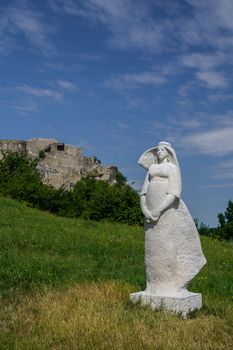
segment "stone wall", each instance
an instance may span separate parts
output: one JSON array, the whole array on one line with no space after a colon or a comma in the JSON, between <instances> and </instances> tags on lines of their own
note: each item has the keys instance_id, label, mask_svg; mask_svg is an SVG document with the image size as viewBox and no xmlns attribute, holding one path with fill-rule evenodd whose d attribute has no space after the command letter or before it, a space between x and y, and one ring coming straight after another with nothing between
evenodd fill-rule
<instances>
[{"instance_id":1,"label":"stone wall","mask_svg":"<svg viewBox=\"0 0 233 350\"><path fill-rule=\"evenodd\" d=\"M2 159L2 153L1 151L6 151L17 152L24 155L26 154L26 141L20 140L0 140L0 155L0 159Z\"/></svg>"},{"instance_id":2,"label":"stone wall","mask_svg":"<svg viewBox=\"0 0 233 350\"><path fill-rule=\"evenodd\" d=\"M56 188L63 186L67 189L72 189L76 182L89 175L93 176L98 180L102 180L111 183L116 183L116 178L117 168L113 166L104 166L94 157L87 157L83 155L82 148L58 142L57 140L53 139L36 138L26 141L0 141L0 149L13 151L28 155L33 158L40 158L38 166L39 171L43 174L44 180L45 183L50 184Z\"/></svg>"}]
</instances>

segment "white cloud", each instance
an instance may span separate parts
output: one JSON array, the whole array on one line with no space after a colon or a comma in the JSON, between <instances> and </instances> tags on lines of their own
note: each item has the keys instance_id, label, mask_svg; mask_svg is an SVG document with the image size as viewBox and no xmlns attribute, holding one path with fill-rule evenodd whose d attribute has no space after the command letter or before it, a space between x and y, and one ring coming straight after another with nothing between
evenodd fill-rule
<instances>
[{"instance_id":1,"label":"white cloud","mask_svg":"<svg viewBox=\"0 0 233 350\"><path fill-rule=\"evenodd\" d=\"M197 73L196 71L196 76L199 80L210 88L223 88L227 86L228 84L228 82L224 74L214 71L198 71Z\"/></svg>"},{"instance_id":2,"label":"white cloud","mask_svg":"<svg viewBox=\"0 0 233 350\"><path fill-rule=\"evenodd\" d=\"M196 53L186 54L181 56L181 64L189 68L195 68L201 70L208 70L220 65L226 61L227 59L223 53L218 52L214 54L200 53Z\"/></svg>"},{"instance_id":3,"label":"white cloud","mask_svg":"<svg viewBox=\"0 0 233 350\"><path fill-rule=\"evenodd\" d=\"M128 129L129 127L129 125L123 122L118 122L117 125L119 128L124 129Z\"/></svg>"},{"instance_id":4,"label":"white cloud","mask_svg":"<svg viewBox=\"0 0 233 350\"><path fill-rule=\"evenodd\" d=\"M43 14L40 12L29 8L30 2L24 1L20 2L14 2L3 8L2 9L2 17L0 21L0 54L8 54L14 50L21 48L22 50L22 45L20 39L22 34L29 43L33 46L39 49L42 53L47 55L55 52L55 47L51 42L49 38L50 34L54 32L54 26L53 26L47 22Z\"/></svg>"},{"instance_id":5,"label":"white cloud","mask_svg":"<svg viewBox=\"0 0 233 350\"><path fill-rule=\"evenodd\" d=\"M87 5L88 9L96 20L106 25L112 34L112 38L111 40L112 44L121 48L136 48L153 50L163 46L163 25L160 23L152 19L150 10L151 10L150 6L145 6L145 4L138 1L137 2L130 0L127 1L123 0L110 1L106 0L88 0Z\"/></svg>"},{"instance_id":6,"label":"white cloud","mask_svg":"<svg viewBox=\"0 0 233 350\"><path fill-rule=\"evenodd\" d=\"M233 183L225 183L221 184L214 184L201 186L201 188L214 188L212 189L217 188L231 188L233 187Z\"/></svg>"},{"instance_id":7,"label":"white cloud","mask_svg":"<svg viewBox=\"0 0 233 350\"><path fill-rule=\"evenodd\" d=\"M126 95L124 95L125 99L125 102L123 106L122 107L122 103L120 103L120 108L124 107L122 108L136 109L144 111L144 112L148 110L149 108L148 104L141 98L139 97L134 96L130 96L129 94Z\"/></svg>"},{"instance_id":8,"label":"white cloud","mask_svg":"<svg viewBox=\"0 0 233 350\"><path fill-rule=\"evenodd\" d=\"M214 54L200 53L194 53L183 55L181 56L180 61L181 65L185 68L191 68L196 70L195 75L196 79L203 84L205 87L213 89L227 87L229 82L224 73L216 70L220 66L223 70L223 65L225 66L231 63L228 54L224 54L218 51ZM187 83L181 86L178 93L182 96L186 96L189 91L194 88L194 84L192 80L192 83Z\"/></svg>"},{"instance_id":9,"label":"white cloud","mask_svg":"<svg viewBox=\"0 0 233 350\"><path fill-rule=\"evenodd\" d=\"M85 2L78 0L72 0L68 1L64 0L50 0L52 7L55 11L64 11L68 14L85 17L92 23L105 25L111 34L111 44L119 48L124 49L130 48L155 50L164 45L163 36L163 25L152 19L151 13L151 6L149 2L146 4L140 1L126 0L117 0L113 1L105 0L86 0Z\"/></svg>"},{"instance_id":10,"label":"white cloud","mask_svg":"<svg viewBox=\"0 0 233 350\"><path fill-rule=\"evenodd\" d=\"M191 93L193 89L195 89L194 81L192 80L193 81L189 81L183 84L181 84L178 90L178 94L182 97L187 97Z\"/></svg>"},{"instance_id":11,"label":"white cloud","mask_svg":"<svg viewBox=\"0 0 233 350\"><path fill-rule=\"evenodd\" d=\"M214 0L208 0L204 2L201 0L188 0L188 2L194 6L200 12L204 14L208 13L209 11L209 18L206 19L212 22L212 26L223 28L233 29L232 15L233 11L233 2L230 0L220 0L222 1Z\"/></svg>"},{"instance_id":12,"label":"white cloud","mask_svg":"<svg viewBox=\"0 0 233 350\"><path fill-rule=\"evenodd\" d=\"M19 103L15 103L14 108L20 112L21 113L26 114L30 114L39 112L39 109L37 104L33 101L26 101L26 100Z\"/></svg>"},{"instance_id":13,"label":"white cloud","mask_svg":"<svg viewBox=\"0 0 233 350\"><path fill-rule=\"evenodd\" d=\"M123 75L113 78L109 79L105 82L105 86L118 89L121 89L136 88L140 86L150 85L155 86L159 86L167 82L167 78L164 76L158 73L151 71L145 71L147 72L143 72L132 74L127 74Z\"/></svg>"},{"instance_id":14,"label":"white cloud","mask_svg":"<svg viewBox=\"0 0 233 350\"><path fill-rule=\"evenodd\" d=\"M214 48L223 49L229 52L233 46L233 28L231 14L233 10L233 4L231 0L224 0L220 1L216 0L208 0L204 1L200 0L187 0L190 6L190 10L191 16L180 21L183 31L180 31L182 38L188 47L195 45L205 45L206 48Z\"/></svg>"},{"instance_id":15,"label":"white cloud","mask_svg":"<svg viewBox=\"0 0 233 350\"><path fill-rule=\"evenodd\" d=\"M139 128L146 135L153 135L153 137L165 139L173 143L178 147L180 151L186 154L192 154L214 156L223 156L233 154L233 111L229 111L222 115L204 113L200 113L191 115L179 115L177 112L160 120L155 114L153 122L148 122Z\"/></svg>"},{"instance_id":16,"label":"white cloud","mask_svg":"<svg viewBox=\"0 0 233 350\"><path fill-rule=\"evenodd\" d=\"M4 55L3 56L7 55L14 50L18 48L18 46L13 37L13 34L11 26L9 20L7 16L1 16L0 21L0 55Z\"/></svg>"},{"instance_id":17,"label":"white cloud","mask_svg":"<svg viewBox=\"0 0 233 350\"><path fill-rule=\"evenodd\" d=\"M220 178L233 179L233 160L231 159L226 159L225 162L223 162L219 164L216 165L214 169L213 167L213 177L216 178Z\"/></svg>"},{"instance_id":18,"label":"white cloud","mask_svg":"<svg viewBox=\"0 0 233 350\"><path fill-rule=\"evenodd\" d=\"M181 145L188 150L192 150L198 153L211 155L216 156L226 155L232 153L233 153L233 126L225 127L197 133L192 134L184 137L182 141L181 140Z\"/></svg>"},{"instance_id":19,"label":"white cloud","mask_svg":"<svg viewBox=\"0 0 233 350\"><path fill-rule=\"evenodd\" d=\"M224 101L232 100L233 98L233 94L212 94L207 97L209 102L213 102Z\"/></svg>"},{"instance_id":20,"label":"white cloud","mask_svg":"<svg viewBox=\"0 0 233 350\"><path fill-rule=\"evenodd\" d=\"M132 89L148 86L159 86L171 80L171 75L176 76L184 73L188 69L194 70L194 76L191 81L186 81L190 76L181 76L186 80L177 92L183 96L191 95L191 90L196 92L196 88L221 89L229 87L230 81L227 69L233 65L232 55L233 47L233 22L230 15L233 5L232 0L225 0L221 1L215 0L188 0L183 2L166 0L162 1L118 0L111 1L107 0L68 0L50 0L53 10L79 17L85 17L87 23L94 25L100 25L108 31L108 41L112 48L131 50L137 50L144 53L163 54L169 53L164 57L169 57L173 54L174 59L170 68L170 72L166 74L163 70L169 66L169 60L160 61L160 71L147 71L139 73L131 73L113 77L105 81L105 86L119 90ZM180 108L187 109L191 107L190 100L184 99L178 101ZM205 47L205 51L201 51L201 47Z\"/></svg>"},{"instance_id":21,"label":"white cloud","mask_svg":"<svg viewBox=\"0 0 233 350\"><path fill-rule=\"evenodd\" d=\"M73 72L82 70L82 66L81 65L77 63L73 64L67 64L60 62L45 62L41 68L40 67L40 71L44 71L46 69L57 71L66 72L75 71Z\"/></svg>"},{"instance_id":22,"label":"white cloud","mask_svg":"<svg viewBox=\"0 0 233 350\"><path fill-rule=\"evenodd\" d=\"M6 101L0 101L0 106L4 108L11 109L12 109L20 113L21 114L28 114L37 113L39 110L38 106L34 101L29 98L30 99L25 98L27 99L21 99L20 101L13 99Z\"/></svg>"},{"instance_id":23,"label":"white cloud","mask_svg":"<svg viewBox=\"0 0 233 350\"><path fill-rule=\"evenodd\" d=\"M175 126L184 129L197 129L201 127L201 125L202 125L200 120L189 118L181 118L178 120L179 119L174 119L170 120L170 123Z\"/></svg>"},{"instance_id":24,"label":"white cloud","mask_svg":"<svg viewBox=\"0 0 233 350\"><path fill-rule=\"evenodd\" d=\"M49 98L54 100L60 102L63 100L63 94L60 92L54 91L50 89L42 88L38 88L27 85L22 85L17 88L17 90L33 96L35 97L44 98Z\"/></svg>"},{"instance_id":25,"label":"white cloud","mask_svg":"<svg viewBox=\"0 0 233 350\"><path fill-rule=\"evenodd\" d=\"M58 80L57 82L58 86L65 90L71 90L69 91L76 90L77 88L75 84L69 81L65 80Z\"/></svg>"},{"instance_id":26,"label":"white cloud","mask_svg":"<svg viewBox=\"0 0 233 350\"><path fill-rule=\"evenodd\" d=\"M9 21L16 26L19 31L21 31L30 42L37 47L44 53L47 54L55 51L55 47L49 42L48 35L51 31L51 26L48 25L39 13L28 9L22 8L11 8L8 13Z\"/></svg>"},{"instance_id":27,"label":"white cloud","mask_svg":"<svg viewBox=\"0 0 233 350\"><path fill-rule=\"evenodd\" d=\"M207 0L203 2L202 0L187 0L186 2L172 1L148 1L126 0L87 0L84 2L80 0L49 0L50 4L55 11L64 12L71 15L80 16L84 17L93 24L100 24L105 26L111 35L111 44L123 49L130 49L151 50L159 53L168 48L174 50L178 47L181 51L199 45L205 45L206 49L212 48L229 51L233 46L233 26L232 22L233 4L232 0ZM199 64L213 66L220 58L217 54L216 58L206 57L204 62ZM200 57L196 56L191 59L199 60Z\"/></svg>"}]
</instances>

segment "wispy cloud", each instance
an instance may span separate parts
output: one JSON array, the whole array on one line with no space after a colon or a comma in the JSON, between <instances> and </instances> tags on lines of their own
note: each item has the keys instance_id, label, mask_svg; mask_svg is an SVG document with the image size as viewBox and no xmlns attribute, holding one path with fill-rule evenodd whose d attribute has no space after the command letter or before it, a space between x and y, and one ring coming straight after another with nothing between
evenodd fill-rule
<instances>
[{"instance_id":1,"label":"wispy cloud","mask_svg":"<svg viewBox=\"0 0 233 350\"><path fill-rule=\"evenodd\" d=\"M145 71L147 72L142 72L133 74L129 74L121 75L117 77L109 79L105 81L105 86L117 89L121 89L136 88L142 86L148 85L155 86L159 86L165 83L166 83L167 79L166 77L161 75L161 74L151 71Z\"/></svg>"},{"instance_id":2,"label":"wispy cloud","mask_svg":"<svg viewBox=\"0 0 233 350\"><path fill-rule=\"evenodd\" d=\"M180 118L180 119L169 118L168 121L169 121L169 125L172 125L173 128L175 126L183 130L193 130L198 129L202 126L202 122L201 121L197 119L191 118L185 117L187 118L181 117Z\"/></svg>"},{"instance_id":3,"label":"wispy cloud","mask_svg":"<svg viewBox=\"0 0 233 350\"><path fill-rule=\"evenodd\" d=\"M30 114L39 112L39 108L35 101L26 99L25 101L21 101L20 103L15 103L15 109L19 111L21 113L26 114Z\"/></svg>"},{"instance_id":4,"label":"wispy cloud","mask_svg":"<svg viewBox=\"0 0 233 350\"><path fill-rule=\"evenodd\" d=\"M110 44L122 49L137 48L141 49L143 48L152 50L163 45L163 24L153 21L150 13L151 7L149 1L146 7L144 3L137 1L136 5L133 0L118 0L114 1L102 0L87 0L84 2L77 0L72 0L68 1L62 0L50 0L50 3L55 11L64 11L68 14L87 18L90 22L96 24L100 23L107 27L111 35Z\"/></svg>"},{"instance_id":5,"label":"wispy cloud","mask_svg":"<svg viewBox=\"0 0 233 350\"><path fill-rule=\"evenodd\" d=\"M217 93L219 94L214 94L208 95L207 99L208 99L209 102L213 102L224 101L233 100L233 94L229 94L225 93L226 94L221 94Z\"/></svg>"},{"instance_id":6,"label":"wispy cloud","mask_svg":"<svg viewBox=\"0 0 233 350\"><path fill-rule=\"evenodd\" d=\"M24 84L16 86L4 86L0 87L0 91L2 92L2 97L0 102L0 106L4 108L13 109L21 114L31 114L39 112L43 106L56 103L62 104L67 103L66 98L71 93L78 90L75 84L70 81L59 79L61 80L48 81L46 87L27 85L29 84Z\"/></svg>"},{"instance_id":7,"label":"wispy cloud","mask_svg":"<svg viewBox=\"0 0 233 350\"><path fill-rule=\"evenodd\" d=\"M94 54L84 52L83 53L79 53L75 55L79 60L84 61L94 61L99 62L105 60L105 59L104 55L96 54L92 53ZM73 56L74 58L74 55Z\"/></svg>"},{"instance_id":8,"label":"wispy cloud","mask_svg":"<svg viewBox=\"0 0 233 350\"><path fill-rule=\"evenodd\" d=\"M7 55L14 50L19 48L19 46L14 39L13 34L14 34L9 19L6 15L0 17L0 55L5 56Z\"/></svg>"},{"instance_id":9,"label":"wispy cloud","mask_svg":"<svg viewBox=\"0 0 233 350\"><path fill-rule=\"evenodd\" d=\"M25 93L32 96L42 98L49 98L54 100L58 102L61 102L63 99L63 93L61 92L55 91L50 89L44 88L33 87L28 85L22 85L17 88L17 90Z\"/></svg>"},{"instance_id":10,"label":"wispy cloud","mask_svg":"<svg viewBox=\"0 0 233 350\"><path fill-rule=\"evenodd\" d=\"M12 51L16 49L22 48L22 44L20 36L23 35L26 40L34 47L38 48L43 54L47 55L55 52L55 48L50 39L50 36L55 30L54 26L53 26L47 22L43 14L36 10L30 9L30 2L24 1L20 2L14 2L6 6L2 10L3 15L0 21L0 52L3 54L8 54Z\"/></svg>"},{"instance_id":11,"label":"wispy cloud","mask_svg":"<svg viewBox=\"0 0 233 350\"><path fill-rule=\"evenodd\" d=\"M136 88L147 85L159 86L170 80L172 74L176 76L187 70L193 71L192 86L196 86L209 89L222 89L228 87L230 83L223 65L228 67L233 64L232 54L233 48L233 26L229 17L229 12L233 11L232 0L224 0L220 3L216 0L188 0L184 2L174 1L151 1L117 0L113 1L105 0L88 0L84 2L80 0L49 0L50 5L53 10L71 16L84 17L89 24L93 26L102 25L108 30L108 42L113 49L136 50L144 54L149 53L158 55L174 52L173 71L169 73L150 71L125 74L113 77L105 81L105 86L120 90ZM159 62L162 69L168 67L168 62ZM188 101L179 101L184 105ZM205 50L200 49L204 44Z\"/></svg>"},{"instance_id":12,"label":"wispy cloud","mask_svg":"<svg viewBox=\"0 0 233 350\"><path fill-rule=\"evenodd\" d=\"M124 129L128 129L129 127L129 125L123 122L118 122L117 125L119 128Z\"/></svg>"},{"instance_id":13,"label":"wispy cloud","mask_svg":"<svg viewBox=\"0 0 233 350\"><path fill-rule=\"evenodd\" d=\"M201 154L206 154L214 156L220 156L229 154L233 152L233 126L231 127L227 127L215 129L212 129L209 131L194 133L188 136L184 137L181 142L186 149L189 149Z\"/></svg>"},{"instance_id":14,"label":"wispy cloud","mask_svg":"<svg viewBox=\"0 0 233 350\"><path fill-rule=\"evenodd\" d=\"M37 104L34 100L29 97L30 98L21 98L20 101L16 99L12 99L12 97L10 101L1 101L0 104L1 107L9 109L12 109L18 112L21 114L30 115L39 112L39 108Z\"/></svg>"},{"instance_id":15,"label":"wispy cloud","mask_svg":"<svg viewBox=\"0 0 233 350\"><path fill-rule=\"evenodd\" d=\"M180 62L183 67L193 69L196 71L195 76L197 80L203 84L208 88L223 88L228 85L228 81L224 73L217 71L217 69L219 66L228 64L229 60L228 54L224 54L218 51L213 54L207 53L200 53L194 52L196 53L186 54L181 56Z\"/></svg>"},{"instance_id":16,"label":"wispy cloud","mask_svg":"<svg viewBox=\"0 0 233 350\"><path fill-rule=\"evenodd\" d=\"M205 45L206 48L224 49L227 51L233 47L233 30L232 21L229 17L233 10L233 4L231 0L224 0L220 2L217 0L207 0L203 2L202 0L187 0L187 2L190 6L192 16L182 21L180 26L184 28L180 33L184 41L188 47L195 45Z\"/></svg>"},{"instance_id":17,"label":"wispy cloud","mask_svg":"<svg viewBox=\"0 0 233 350\"><path fill-rule=\"evenodd\" d=\"M60 62L53 62L49 61L51 62L45 62L41 68L39 69L42 71L44 71L46 69L57 71L67 72L74 71L78 71L82 70L82 65L81 65L78 63L71 64L67 64Z\"/></svg>"},{"instance_id":18,"label":"wispy cloud","mask_svg":"<svg viewBox=\"0 0 233 350\"><path fill-rule=\"evenodd\" d=\"M220 178L233 179L233 160L231 159L226 159L225 161L218 164L217 163L214 169L213 167L213 175L211 175L215 178Z\"/></svg>"},{"instance_id":19,"label":"wispy cloud","mask_svg":"<svg viewBox=\"0 0 233 350\"><path fill-rule=\"evenodd\" d=\"M200 71L196 73L197 78L203 83L207 85L207 87L212 88L222 88L227 86L228 84L227 78L226 78L224 74L219 72L213 71Z\"/></svg>"},{"instance_id":20,"label":"wispy cloud","mask_svg":"<svg viewBox=\"0 0 233 350\"><path fill-rule=\"evenodd\" d=\"M80 0L50 0L50 4L55 11L62 11L71 15L84 17L92 23L96 24L100 23L106 27L111 35L111 44L124 49L146 49L161 53L161 50L169 48L174 50L179 42L179 48L186 50L188 48L203 44L207 47L220 50L224 49L228 51L233 47L233 28L231 15L233 11L233 4L231 0L222 0L221 2L216 0L187 0L186 2L152 1L143 2L131 0L117 0L113 1L105 0L87 0L84 2ZM208 57L206 57L206 62L202 64L207 64ZM198 56L192 58L198 60Z\"/></svg>"},{"instance_id":21,"label":"wispy cloud","mask_svg":"<svg viewBox=\"0 0 233 350\"><path fill-rule=\"evenodd\" d=\"M196 52L194 53L182 55L180 59L182 65L187 67L190 68L195 68L199 70L207 70L212 69L222 64L227 61L227 56L225 55L221 52L217 52L213 54L208 53L204 53Z\"/></svg>"},{"instance_id":22,"label":"wispy cloud","mask_svg":"<svg viewBox=\"0 0 233 350\"><path fill-rule=\"evenodd\" d=\"M77 88L75 84L69 81L65 80L58 80L57 82L58 86L65 90L74 91L72 90L77 90Z\"/></svg>"},{"instance_id":23,"label":"wispy cloud","mask_svg":"<svg viewBox=\"0 0 233 350\"><path fill-rule=\"evenodd\" d=\"M48 34L51 30L51 29L40 14L34 11L28 9L18 8L13 8L9 13L9 18L12 23L21 31L32 44L36 46L44 53L50 53L55 51L54 46L50 42L48 38Z\"/></svg>"},{"instance_id":24,"label":"wispy cloud","mask_svg":"<svg viewBox=\"0 0 233 350\"><path fill-rule=\"evenodd\" d=\"M120 104L120 108L135 109L140 110L145 112L146 111L150 108L148 105L142 98L134 96L130 96L129 94L125 95L125 102L123 107L121 102Z\"/></svg>"},{"instance_id":25,"label":"wispy cloud","mask_svg":"<svg viewBox=\"0 0 233 350\"><path fill-rule=\"evenodd\" d=\"M205 188L216 189L227 188L231 188L233 187L233 183L223 183L221 184L215 184L205 185L201 186L201 188Z\"/></svg>"},{"instance_id":26,"label":"wispy cloud","mask_svg":"<svg viewBox=\"0 0 233 350\"><path fill-rule=\"evenodd\" d=\"M216 156L221 157L219 156L232 155L233 153L233 111L230 111L222 115L220 115L209 113L195 113L192 115L179 115L178 113L162 118L164 119L158 118L155 114L153 122L143 122L140 127L141 133L148 137L148 135L152 135L158 139L164 139L175 144L179 151L185 154Z\"/></svg>"}]
</instances>

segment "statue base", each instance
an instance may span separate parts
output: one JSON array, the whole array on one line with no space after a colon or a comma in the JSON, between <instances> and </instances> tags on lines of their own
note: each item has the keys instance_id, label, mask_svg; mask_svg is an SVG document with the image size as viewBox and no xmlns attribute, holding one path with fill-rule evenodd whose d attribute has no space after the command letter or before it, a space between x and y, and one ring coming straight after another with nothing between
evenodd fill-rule
<instances>
[{"instance_id":1,"label":"statue base","mask_svg":"<svg viewBox=\"0 0 233 350\"><path fill-rule=\"evenodd\" d=\"M167 310L177 314L181 314L184 318L190 312L202 308L202 295L199 293L193 293L186 291L183 294L171 295L166 296L166 295L161 296L157 294L152 293L145 291L133 293L130 294L130 300L134 303L139 303L143 306L149 305L152 310Z\"/></svg>"}]
</instances>

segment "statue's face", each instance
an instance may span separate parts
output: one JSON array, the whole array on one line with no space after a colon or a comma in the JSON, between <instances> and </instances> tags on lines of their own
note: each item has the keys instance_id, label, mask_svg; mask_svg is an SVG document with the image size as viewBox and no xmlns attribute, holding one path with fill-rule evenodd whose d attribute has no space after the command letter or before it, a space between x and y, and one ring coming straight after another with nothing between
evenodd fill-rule
<instances>
[{"instance_id":1,"label":"statue's face","mask_svg":"<svg viewBox=\"0 0 233 350\"><path fill-rule=\"evenodd\" d=\"M168 155L168 153L165 147L160 146L159 148L158 146L157 153L157 157L159 161L161 161L165 159Z\"/></svg>"}]
</instances>

